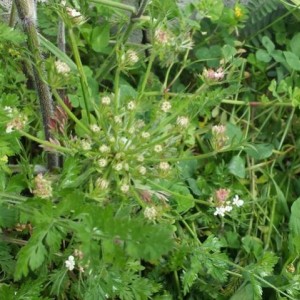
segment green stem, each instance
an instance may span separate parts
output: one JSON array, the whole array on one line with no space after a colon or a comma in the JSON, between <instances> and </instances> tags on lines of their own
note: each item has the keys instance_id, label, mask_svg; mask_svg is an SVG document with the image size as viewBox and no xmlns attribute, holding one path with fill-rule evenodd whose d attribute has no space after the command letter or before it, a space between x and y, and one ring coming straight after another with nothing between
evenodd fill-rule
<instances>
[{"instance_id":1,"label":"green stem","mask_svg":"<svg viewBox=\"0 0 300 300\"><path fill-rule=\"evenodd\" d=\"M11 194L11 193L0 192L0 197L3 198L13 199L15 200L22 201L22 202L28 199L28 198L23 196Z\"/></svg>"},{"instance_id":2,"label":"green stem","mask_svg":"<svg viewBox=\"0 0 300 300\"><path fill-rule=\"evenodd\" d=\"M149 0L142 0L139 8L136 14L136 10L135 7L133 12L132 10L132 15L130 19L130 22L126 29L126 30L115 46L111 52L111 53L106 59L96 74L96 79L101 81L105 78L109 71L113 68L114 64L116 50L117 50L120 44L125 45L125 44L128 39L128 38L134 27L134 25L141 17L146 7L149 2ZM114 5L120 5L120 3L113 2ZM102 0L92 0L95 1L104 1ZM124 4L121 5L124 7Z\"/></svg>"},{"instance_id":3,"label":"green stem","mask_svg":"<svg viewBox=\"0 0 300 300\"><path fill-rule=\"evenodd\" d=\"M89 2L100 4L108 6L119 9L123 10L128 11L134 14L136 13L136 8L134 6L128 5L122 3L114 2L116 1L104 0L90 0Z\"/></svg>"},{"instance_id":4,"label":"green stem","mask_svg":"<svg viewBox=\"0 0 300 300\"><path fill-rule=\"evenodd\" d=\"M144 76L140 91L140 97L142 97L148 81L151 70L155 57L155 53L156 52L152 51L149 60L148 64L147 69Z\"/></svg>"},{"instance_id":5,"label":"green stem","mask_svg":"<svg viewBox=\"0 0 300 300\"><path fill-rule=\"evenodd\" d=\"M72 51L74 56L77 67L79 73L81 86L84 100L85 109L87 114L89 124L90 122L90 116L88 103L89 99L89 95L87 79L83 69L83 67L78 49L75 36L72 28L70 28L69 31L70 40L71 44Z\"/></svg>"},{"instance_id":6,"label":"green stem","mask_svg":"<svg viewBox=\"0 0 300 300\"><path fill-rule=\"evenodd\" d=\"M282 102L278 102L274 101L270 102L265 102L267 103L252 101L248 102L240 100L236 100L224 99L221 102L221 103L233 105L243 106L262 107L293 107L293 103ZM145 92L143 93L147 96L162 96L166 94L164 91L154 91L152 92ZM167 93L168 97L183 97L183 94L175 93L170 92L172 93ZM191 98L195 97L195 93L185 93L184 96L186 98Z\"/></svg>"},{"instance_id":7,"label":"green stem","mask_svg":"<svg viewBox=\"0 0 300 300\"><path fill-rule=\"evenodd\" d=\"M191 228L186 221L182 218L180 218L180 220L185 226L191 235L197 242L197 243L201 244L201 243L198 238L197 235Z\"/></svg>"},{"instance_id":8,"label":"green stem","mask_svg":"<svg viewBox=\"0 0 300 300\"><path fill-rule=\"evenodd\" d=\"M64 102L61 98L57 91L55 90L53 90L53 94L55 97L57 101L65 111L72 120L82 129L88 134L92 133L91 132L91 130L84 125L71 111Z\"/></svg>"},{"instance_id":9,"label":"green stem","mask_svg":"<svg viewBox=\"0 0 300 300\"><path fill-rule=\"evenodd\" d=\"M63 153L67 153L72 154L73 152L73 151L69 149L62 146L57 145L45 140L42 140L22 130L19 130L20 134L26 137L31 140L36 142L42 145L53 149Z\"/></svg>"},{"instance_id":10,"label":"green stem","mask_svg":"<svg viewBox=\"0 0 300 300\"><path fill-rule=\"evenodd\" d=\"M120 100L120 95L119 91L120 87L120 68L118 67L115 74L114 85L114 90L115 96L114 94L115 101L114 99L115 103L115 113L119 112L118 111L118 110L120 103L119 104Z\"/></svg>"},{"instance_id":11,"label":"green stem","mask_svg":"<svg viewBox=\"0 0 300 300\"><path fill-rule=\"evenodd\" d=\"M264 249L266 250L270 247L269 246L271 239L272 231L273 233L274 220L276 205L276 201L274 197L273 199L272 208L271 212L270 221L268 233Z\"/></svg>"},{"instance_id":12,"label":"green stem","mask_svg":"<svg viewBox=\"0 0 300 300\"><path fill-rule=\"evenodd\" d=\"M174 271L174 277L177 290L178 296L179 297L178 300L182 300L183 299L182 294L181 288L180 287L180 283L177 271Z\"/></svg>"},{"instance_id":13,"label":"green stem","mask_svg":"<svg viewBox=\"0 0 300 300\"><path fill-rule=\"evenodd\" d=\"M167 77L166 80L164 84L164 88L163 93L166 88L168 88L169 89L176 81L179 77L186 67L187 65L187 61L190 50L188 48L187 50L184 57L182 65L180 69L169 84L167 85L166 86L167 81ZM171 66L173 66L172 64ZM168 75L169 77L169 74Z\"/></svg>"},{"instance_id":14,"label":"green stem","mask_svg":"<svg viewBox=\"0 0 300 300\"><path fill-rule=\"evenodd\" d=\"M147 6L150 1L151 0L142 0L140 3L138 10L136 14L134 12L132 18L130 19L134 20L132 19L137 19L141 18L141 17L144 13Z\"/></svg>"}]
</instances>

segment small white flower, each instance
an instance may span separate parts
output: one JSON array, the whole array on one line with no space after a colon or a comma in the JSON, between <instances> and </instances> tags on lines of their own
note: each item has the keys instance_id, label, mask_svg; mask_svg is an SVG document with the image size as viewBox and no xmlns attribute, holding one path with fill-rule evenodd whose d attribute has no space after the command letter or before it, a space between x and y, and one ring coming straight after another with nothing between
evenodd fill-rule
<instances>
[{"instance_id":1,"label":"small white flower","mask_svg":"<svg viewBox=\"0 0 300 300\"><path fill-rule=\"evenodd\" d=\"M80 144L81 142L81 148L84 150L91 150L91 143L89 141L85 140L81 140Z\"/></svg>"},{"instance_id":2,"label":"small white flower","mask_svg":"<svg viewBox=\"0 0 300 300\"><path fill-rule=\"evenodd\" d=\"M110 136L109 139L110 143L115 143L116 140L114 136Z\"/></svg>"},{"instance_id":3,"label":"small white flower","mask_svg":"<svg viewBox=\"0 0 300 300\"><path fill-rule=\"evenodd\" d=\"M71 271L75 268L75 260L74 256L70 255L66 261L65 260L65 265L68 270Z\"/></svg>"},{"instance_id":4,"label":"small white flower","mask_svg":"<svg viewBox=\"0 0 300 300\"><path fill-rule=\"evenodd\" d=\"M129 170L129 166L128 163L124 163L124 168L127 172Z\"/></svg>"},{"instance_id":5,"label":"small white flower","mask_svg":"<svg viewBox=\"0 0 300 300\"><path fill-rule=\"evenodd\" d=\"M104 190L108 188L109 184L110 183L106 180L102 178L98 178L96 181L96 186L101 189Z\"/></svg>"},{"instance_id":6,"label":"small white flower","mask_svg":"<svg viewBox=\"0 0 300 300\"><path fill-rule=\"evenodd\" d=\"M146 207L144 211L144 217L152 221L153 220L155 220L157 216L157 211L155 207Z\"/></svg>"},{"instance_id":7,"label":"small white flower","mask_svg":"<svg viewBox=\"0 0 300 300\"><path fill-rule=\"evenodd\" d=\"M145 167L144 166L140 166L138 170L141 175L145 175L147 171Z\"/></svg>"},{"instance_id":8,"label":"small white flower","mask_svg":"<svg viewBox=\"0 0 300 300\"><path fill-rule=\"evenodd\" d=\"M157 44L166 45L170 44L171 38L170 39L170 34L166 31L162 29L159 28L155 30L155 34L154 35L155 41Z\"/></svg>"},{"instance_id":9,"label":"small white flower","mask_svg":"<svg viewBox=\"0 0 300 300\"><path fill-rule=\"evenodd\" d=\"M120 188L120 189L123 193L127 193L129 190L129 185L126 184L122 184Z\"/></svg>"},{"instance_id":10,"label":"small white flower","mask_svg":"<svg viewBox=\"0 0 300 300\"><path fill-rule=\"evenodd\" d=\"M102 158L103 159L99 159L98 161L98 165L101 167L103 167L107 166L108 163L107 160Z\"/></svg>"},{"instance_id":11,"label":"small white flower","mask_svg":"<svg viewBox=\"0 0 300 300\"><path fill-rule=\"evenodd\" d=\"M75 9L68 7L67 6L66 10L69 16L73 18L77 18L82 17L81 13L79 12Z\"/></svg>"},{"instance_id":12,"label":"small white flower","mask_svg":"<svg viewBox=\"0 0 300 300\"><path fill-rule=\"evenodd\" d=\"M223 68L220 67L220 69L219 67L215 73L215 79L220 80L222 80L223 79L225 74Z\"/></svg>"},{"instance_id":13,"label":"small white flower","mask_svg":"<svg viewBox=\"0 0 300 300\"><path fill-rule=\"evenodd\" d=\"M140 129L141 128L145 126L145 125L144 121L139 119L136 123L136 127Z\"/></svg>"},{"instance_id":14,"label":"small white flower","mask_svg":"<svg viewBox=\"0 0 300 300\"><path fill-rule=\"evenodd\" d=\"M139 58L136 52L135 51L130 49L130 51L129 49L126 53L126 56L128 60L128 63L131 65L133 65L139 61Z\"/></svg>"},{"instance_id":15,"label":"small white flower","mask_svg":"<svg viewBox=\"0 0 300 300\"><path fill-rule=\"evenodd\" d=\"M134 101L130 101L127 105L127 109L130 110L134 110L136 106Z\"/></svg>"},{"instance_id":16,"label":"small white flower","mask_svg":"<svg viewBox=\"0 0 300 300\"><path fill-rule=\"evenodd\" d=\"M164 112L168 112L171 108L172 107L170 102L168 101L163 101L161 105L161 110Z\"/></svg>"},{"instance_id":17,"label":"small white flower","mask_svg":"<svg viewBox=\"0 0 300 300\"><path fill-rule=\"evenodd\" d=\"M154 147L154 151L157 153L161 152L163 150L162 146L158 144L159 145L155 145Z\"/></svg>"},{"instance_id":18,"label":"small white flower","mask_svg":"<svg viewBox=\"0 0 300 300\"><path fill-rule=\"evenodd\" d=\"M118 160L122 159L124 157L124 153L123 152L119 152L115 154L115 158Z\"/></svg>"},{"instance_id":19,"label":"small white flower","mask_svg":"<svg viewBox=\"0 0 300 300\"><path fill-rule=\"evenodd\" d=\"M144 156L142 155L138 155L137 160L137 161L142 162L144 161Z\"/></svg>"},{"instance_id":20,"label":"small white flower","mask_svg":"<svg viewBox=\"0 0 300 300\"><path fill-rule=\"evenodd\" d=\"M121 163L117 163L113 168L117 171L121 171L123 168L123 164Z\"/></svg>"},{"instance_id":21,"label":"small white flower","mask_svg":"<svg viewBox=\"0 0 300 300\"><path fill-rule=\"evenodd\" d=\"M129 140L125 137L121 137L120 140L120 141L124 146L128 141Z\"/></svg>"},{"instance_id":22,"label":"small white flower","mask_svg":"<svg viewBox=\"0 0 300 300\"><path fill-rule=\"evenodd\" d=\"M230 205L228 205L224 207L225 211L228 212L232 211L233 207Z\"/></svg>"},{"instance_id":23,"label":"small white flower","mask_svg":"<svg viewBox=\"0 0 300 300\"><path fill-rule=\"evenodd\" d=\"M234 199L233 197L233 203L232 201L233 205L234 205L238 207L239 207L243 206L244 202L244 200L240 199L238 195L235 195Z\"/></svg>"},{"instance_id":24,"label":"small white flower","mask_svg":"<svg viewBox=\"0 0 300 300\"><path fill-rule=\"evenodd\" d=\"M218 135L225 134L226 130L226 127L223 125L216 125L212 127L212 132L214 135Z\"/></svg>"},{"instance_id":25,"label":"small white flower","mask_svg":"<svg viewBox=\"0 0 300 300\"><path fill-rule=\"evenodd\" d=\"M68 74L71 70L69 66L65 63L59 60L57 61L55 61L55 67L57 71L60 74L64 74L62 75Z\"/></svg>"},{"instance_id":26,"label":"small white flower","mask_svg":"<svg viewBox=\"0 0 300 300\"><path fill-rule=\"evenodd\" d=\"M159 167L161 170L166 171L170 169L170 166L168 162L160 162Z\"/></svg>"},{"instance_id":27,"label":"small white flower","mask_svg":"<svg viewBox=\"0 0 300 300\"><path fill-rule=\"evenodd\" d=\"M12 114L13 110L10 106L5 106L4 109L5 112L10 115Z\"/></svg>"},{"instance_id":28,"label":"small white flower","mask_svg":"<svg viewBox=\"0 0 300 300\"><path fill-rule=\"evenodd\" d=\"M120 116L116 116L115 115L114 120L116 124L121 124L122 122L122 118Z\"/></svg>"},{"instance_id":29,"label":"small white flower","mask_svg":"<svg viewBox=\"0 0 300 300\"><path fill-rule=\"evenodd\" d=\"M177 119L176 124L177 122L177 125L183 128L186 128L188 126L189 122L189 121L188 117L183 116L179 116Z\"/></svg>"},{"instance_id":30,"label":"small white flower","mask_svg":"<svg viewBox=\"0 0 300 300\"><path fill-rule=\"evenodd\" d=\"M133 127L131 127L128 129L128 133L131 134L131 135L135 133L135 128Z\"/></svg>"},{"instance_id":31,"label":"small white flower","mask_svg":"<svg viewBox=\"0 0 300 300\"><path fill-rule=\"evenodd\" d=\"M101 103L104 105L109 105L111 102L111 100L109 96L105 96L101 98Z\"/></svg>"},{"instance_id":32,"label":"small white flower","mask_svg":"<svg viewBox=\"0 0 300 300\"><path fill-rule=\"evenodd\" d=\"M226 216L225 215L225 211L226 213L225 207L221 206L222 207L216 207L216 209L214 213L215 217L216 215L220 215L222 217Z\"/></svg>"},{"instance_id":33,"label":"small white flower","mask_svg":"<svg viewBox=\"0 0 300 300\"><path fill-rule=\"evenodd\" d=\"M8 133L10 133L14 131L13 125L7 125L5 132Z\"/></svg>"},{"instance_id":34,"label":"small white flower","mask_svg":"<svg viewBox=\"0 0 300 300\"><path fill-rule=\"evenodd\" d=\"M146 139L150 137L150 133L148 132L142 132L141 134L142 138Z\"/></svg>"},{"instance_id":35,"label":"small white flower","mask_svg":"<svg viewBox=\"0 0 300 300\"><path fill-rule=\"evenodd\" d=\"M10 133L15 130L23 130L24 126L25 127L27 120L27 116L20 114L20 115L16 117L16 118L12 120L8 123L6 125L6 133Z\"/></svg>"},{"instance_id":36,"label":"small white flower","mask_svg":"<svg viewBox=\"0 0 300 300\"><path fill-rule=\"evenodd\" d=\"M99 151L102 153L108 153L110 151L110 147L104 144L99 147Z\"/></svg>"},{"instance_id":37,"label":"small white flower","mask_svg":"<svg viewBox=\"0 0 300 300\"><path fill-rule=\"evenodd\" d=\"M90 124L90 129L95 133L100 132L100 127L98 125L94 124L92 124L91 126Z\"/></svg>"}]
</instances>

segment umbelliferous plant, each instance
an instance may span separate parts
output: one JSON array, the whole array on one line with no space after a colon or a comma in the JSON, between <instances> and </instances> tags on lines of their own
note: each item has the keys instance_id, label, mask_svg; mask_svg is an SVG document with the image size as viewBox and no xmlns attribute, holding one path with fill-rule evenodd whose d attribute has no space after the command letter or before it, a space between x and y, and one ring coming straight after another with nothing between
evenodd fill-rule
<instances>
[{"instance_id":1,"label":"umbelliferous plant","mask_svg":"<svg viewBox=\"0 0 300 300\"><path fill-rule=\"evenodd\" d=\"M1 67L0 132L0 266L3 277L0 282L0 295L6 299L197 299L272 299L279 298L296 299L299 295L297 256L298 250L298 201L297 158L293 151L298 148L297 121L297 74L285 69L286 78L263 85L258 79L271 75L265 72L269 67L252 58L258 50L246 43L238 36L247 18L247 9L239 3L229 8L220 0L191 1L188 5L179 7L175 1L141 1L138 7L118 1L95 0L91 1L40 1L34 9L33 2L16 1L24 33L1 23L0 48L10 72ZM50 114L41 119L36 94L44 101L42 91L46 91ZM265 37L263 50L273 59L279 53ZM32 67L36 86L28 84L25 63ZM47 155L61 159L55 170L47 166ZM142 43L133 41L132 34L142 33ZM297 49L297 37L293 37L290 48Z\"/></svg>"}]
</instances>

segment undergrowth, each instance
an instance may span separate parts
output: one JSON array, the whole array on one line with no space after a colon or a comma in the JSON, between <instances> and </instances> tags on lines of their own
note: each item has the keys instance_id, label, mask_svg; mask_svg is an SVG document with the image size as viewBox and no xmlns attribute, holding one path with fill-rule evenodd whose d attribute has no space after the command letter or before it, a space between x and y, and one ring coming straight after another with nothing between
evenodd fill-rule
<instances>
[{"instance_id":1,"label":"undergrowth","mask_svg":"<svg viewBox=\"0 0 300 300\"><path fill-rule=\"evenodd\" d=\"M0 299L220 299L299 299L300 201L299 161L300 46L298 1L250 1L249 7L238 3L229 8L220 0L195 0L185 6L173 0L136 1L136 5L110 0L39 1L36 8L33 1L21 0L1 8L4 14L10 16L0 23L0 254ZM255 11L259 4L263 11Z\"/></svg>"}]
</instances>

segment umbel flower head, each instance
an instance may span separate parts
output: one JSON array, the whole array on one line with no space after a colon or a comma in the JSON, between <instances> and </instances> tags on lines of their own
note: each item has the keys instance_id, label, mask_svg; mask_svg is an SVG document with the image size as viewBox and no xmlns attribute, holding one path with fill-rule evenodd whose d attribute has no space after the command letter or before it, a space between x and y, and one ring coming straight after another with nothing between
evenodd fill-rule
<instances>
[{"instance_id":1,"label":"umbel flower head","mask_svg":"<svg viewBox=\"0 0 300 300\"><path fill-rule=\"evenodd\" d=\"M85 132L78 132L79 137L74 136L67 140L64 136L58 137L61 146L72 150L82 168L83 172L89 168L89 187L86 191L92 199L104 201L110 199L120 199L120 195L125 198L135 199L140 203L138 199L139 193L134 191L139 190L139 185L149 185L149 180L166 179L171 179L177 175L177 161L173 159L184 153L177 145L186 134L190 127L190 119L185 113L186 111L183 106L178 117L176 110L171 113L167 112L171 109L171 101L175 108L182 99L177 99L157 101L150 120L147 116L149 106L144 106L137 94L133 93L118 98L106 91L100 96L97 114L92 112L91 122L86 128ZM154 201L160 198L156 195Z\"/></svg>"}]
</instances>

